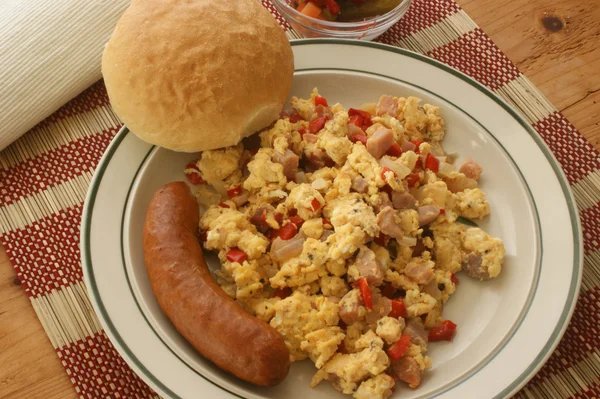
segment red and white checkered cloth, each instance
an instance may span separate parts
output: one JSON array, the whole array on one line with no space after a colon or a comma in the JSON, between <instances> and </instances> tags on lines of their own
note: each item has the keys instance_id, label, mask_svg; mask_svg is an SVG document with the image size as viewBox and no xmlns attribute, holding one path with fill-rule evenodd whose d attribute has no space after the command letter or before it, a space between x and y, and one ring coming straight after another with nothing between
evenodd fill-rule
<instances>
[{"instance_id":1,"label":"red and white checkered cloth","mask_svg":"<svg viewBox=\"0 0 600 399\"><path fill-rule=\"evenodd\" d=\"M0 153L0 241L8 253L18 276L77 392L83 398L151 398L157 395L133 373L116 351L101 328L91 307L83 284L79 250L79 233L83 200L93 172L105 149L122 125L112 111L102 82L98 82ZM572 321L555 353L537 375L517 396L521 398L597 398L600 393L600 160L598 152L536 89L453 0L415 0L403 19L377 40L426 54L455 68L478 80L510 103L524 115L545 141L560 163L568 178L575 195L580 212L584 235L585 258L582 288ZM267 0L261 1L273 13L291 38L298 37ZM76 320L68 320L73 313L86 315Z\"/></svg>"}]
</instances>

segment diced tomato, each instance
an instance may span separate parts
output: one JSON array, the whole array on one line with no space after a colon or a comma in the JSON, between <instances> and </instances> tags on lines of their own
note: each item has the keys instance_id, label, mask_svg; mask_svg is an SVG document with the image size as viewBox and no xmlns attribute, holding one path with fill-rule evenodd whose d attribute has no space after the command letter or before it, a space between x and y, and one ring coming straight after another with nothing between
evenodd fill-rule
<instances>
[{"instance_id":1,"label":"diced tomato","mask_svg":"<svg viewBox=\"0 0 600 399\"><path fill-rule=\"evenodd\" d=\"M403 356L406 352L409 346L410 340L410 336L403 334L400 339L391 346L387 351L388 356L392 361L397 360Z\"/></svg>"},{"instance_id":2,"label":"diced tomato","mask_svg":"<svg viewBox=\"0 0 600 399\"><path fill-rule=\"evenodd\" d=\"M300 217L296 215L289 217L289 221L294 224L297 228L300 228L304 222L304 220Z\"/></svg>"},{"instance_id":3,"label":"diced tomato","mask_svg":"<svg viewBox=\"0 0 600 399\"><path fill-rule=\"evenodd\" d=\"M198 233L198 238L200 242L206 242L207 240L207 232L203 230L200 230Z\"/></svg>"},{"instance_id":4,"label":"diced tomato","mask_svg":"<svg viewBox=\"0 0 600 399\"><path fill-rule=\"evenodd\" d=\"M227 190L227 194L229 199L231 199L241 194L242 192L242 186L240 185L241 186L236 186Z\"/></svg>"},{"instance_id":5,"label":"diced tomato","mask_svg":"<svg viewBox=\"0 0 600 399\"><path fill-rule=\"evenodd\" d=\"M231 207L227 204L223 202L222 202L217 205L220 207L225 208L229 208Z\"/></svg>"},{"instance_id":6,"label":"diced tomato","mask_svg":"<svg viewBox=\"0 0 600 399\"><path fill-rule=\"evenodd\" d=\"M322 105L326 107L328 106L327 100L323 97L319 96L316 96L314 100L315 105Z\"/></svg>"},{"instance_id":7,"label":"diced tomato","mask_svg":"<svg viewBox=\"0 0 600 399\"><path fill-rule=\"evenodd\" d=\"M387 155L395 157L399 157L402 155L402 151L400 146L396 143L395 143L387 150L386 155Z\"/></svg>"},{"instance_id":8,"label":"diced tomato","mask_svg":"<svg viewBox=\"0 0 600 399\"><path fill-rule=\"evenodd\" d=\"M459 280L455 275L455 274L452 273L450 278L453 284L455 285L459 285L460 281Z\"/></svg>"},{"instance_id":9,"label":"diced tomato","mask_svg":"<svg viewBox=\"0 0 600 399\"><path fill-rule=\"evenodd\" d=\"M388 167L384 167L382 171L381 176L383 180L386 180L385 174L388 172L392 172L394 175L395 176L396 176L395 172L394 172L390 169Z\"/></svg>"},{"instance_id":10,"label":"diced tomato","mask_svg":"<svg viewBox=\"0 0 600 399\"><path fill-rule=\"evenodd\" d=\"M311 207L313 212L316 212L321 206L321 204L317 198L313 198L313 200L311 202Z\"/></svg>"},{"instance_id":11,"label":"diced tomato","mask_svg":"<svg viewBox=\"0 0 600 399\"><path fill-rule=\"evenodd\" d=\"M440 209L440 215L445 215L446 213L445 209L441 208L443 209Z\"/></svg>"},{"instance_id":12,"label":"diced tomato","mask_svg":"<svg viewBox=\"0 0 600 399\"><path fill-rule=\"evenodd\" d=\"M358 282L359 287L363 300L365 307L372 310L373 308L372 297L372 293L367 281L366 278L361 278Z\"/></svg>"},{"instance_id":13,"label":"diced tomato","mask_svg":"<svg viewBox=\"0 0 600 399\"><path fill-rule=\"evenodd\" d=\"M415 149L415 153L420 153L420 148L419 150L420 145L425 141L421 139L416 139L418 140L411 140L410 142L414 144L416 148Z\"/></svg>"},{"instance_id":14,"label":"diced tomato","mask_svg":"<svg viewBox=\"0 0 600 399\"><path fill-rule=\"evenodd\" d=\"M334 16L338 15L340 11L340 7L338 3L334 0L325 0L326 6L329 12Z\"/></svg>"},{"instance_id":15,"label":"diced tomato","mask_svg":"<svg viewBox=\"0 0 600 399\"><path fill-rule=\"evenodd\" d=\"M361 142L362 144L366 146L366 145L368 138L366 135L358 134L351 137L350 140L355 143L357 142Z\"/></svg>"},{"instance_id":16,"label":"diced tomato","mask_svg":"<svg viewBox=\"0 0 600 399\"><path fill-rule=\"evenodd\" d=\"M282 288L277 288L274 292L274 296L284 299L288 297L292 292L290 287L286 287Z\"/></svg>"},{"instance_id":17,"label":"diced tomato","mask_svg":"<svg viewBox=\"0 0 600 399\"><path fill-rule=\"evenodd\" d=\"M406 308L404 302L402 298L398 298L391 301L392 307L392 311L387 315L390 317L395 318L402 317L406 317Z\"/></svg>"},{"instance_id":18,"label":"diced tomato","mask_svg":"<svg viewBox=\"0 0 600 399\"><path fill-rule=\"evenodd\" d=\"M382 233L381 233L376 237L374 238L374 242L379 245L383 247L387 246L388 236Z\"/></svg>"},{"instance_id":19,"label":"diced tomato","mask_svg":"<svg viewBox=\"0 0 600 399\"><path fill-rule=\"evenodd\" d=\"M418 173L413 173L406 177L406 179L407 183L410 188L414 187L416 183L420 180L420 177Z\"/></svg>"},{"instance_id":20,"label":"diced tomato","mask_svg":"<svg viewBox=\"0 0 600 399\"><path fill-rule=\"evenodd\" d=\"M430 170L436 173L439 171L439 161L436 157L431 154L427 154L427 156L425 162L425 167Z\"/></svg>"},{"instance_id":21,"label":"diced tomato","mask_svg":"<svg viewBox=\"0 0 600 399\"><path fill-rule=\"evenodd\" d=\"M322 117L318 117L310 122L309 127L310 133L315 134L321 130L324 126L329 117L325 116L320 116Z\"/></svg>"},{"instance_id":22,"label":"diced tomato","mask_svg":"<svg viewBox=\"0 0 600 399\"><path fill-rule=\"evenodd\" d=\"M196 163L198 161L192 161L187 164L185 168L186 170L191 169L193 169L193 172L187 172L185 173L186 177L190 183L195 184L195 185L205 183L205 182L201 175Z\"/></svg>"},{"instance_id":23,"label":"diced tomato","mask_svg":"<svg viewBox=\"0 0 600 399\"><path fill-rule=\"evenodd\" d=\"M390 284L386 284L381 290L381 295L389 299L394 299L394 295L396 294L397 290L395 287Z\"/></svg>"},{"instance_id":24,"label":"diced tomato","mask_svg":"<svg viewBox=\"0 0 600 399\"><path fill-rule=\"evenodd\" d=\"M306 129L303 127L299 129L298 132L299 133L302 138L305 133L306 133Z\"/></svg>"},{"instance_id":25,"label":"diced tomato","mask_svg":"<svg viewBox=\"0 0 600 399\"><path fill-rule=\"evenodd\" d=\"M256 155L258 152L259 148L252 148L254 149L250 149L249 151L251 155Z\"/></svg>"},{"instance_id":26,"label":"diced tomato","mask_svg":"<svg viewBox=\"0 0 600 399\"><path fill-rule=\"evenodd\" d=\"M434 342L444 340L451 341L455 333L457 325L449 320L445 320L439 325L435 327L429 331L429 341Z\"/></svg>"},{"instance_id":27,"label":"diced tomato","mask_svg":"<svg viewBox=\"0 0 600 399\"><path fill-rule=\"evenodd\" d=\"M232 248L226 253L226 257L228 261L232 262L243 263L248 257L246 253L238 248Z\"/></svg>"},{"instance_id":28,"label":"diced tomato","mask_svg":"<svg viewBox=\"0 0 600 399\"><path fill-rule=\"evenodd\" d=\"M288 240L295 236L297 232L297 226L293 223L288 222L278 230L277 231L276 235L282 239L283 240Z\"/></svg>"},{"instance_id":29,"label":"diced tomato","mask_svg":"<svg viewBox=\"0 0 600 399\"><path fill-rule=\"evenodd\" d=\"M358 127L362 127L364 119L359 115L353 115L349 117L349 121L348 124L353 124L357 126Z\"/></svg>"}]
</instances>

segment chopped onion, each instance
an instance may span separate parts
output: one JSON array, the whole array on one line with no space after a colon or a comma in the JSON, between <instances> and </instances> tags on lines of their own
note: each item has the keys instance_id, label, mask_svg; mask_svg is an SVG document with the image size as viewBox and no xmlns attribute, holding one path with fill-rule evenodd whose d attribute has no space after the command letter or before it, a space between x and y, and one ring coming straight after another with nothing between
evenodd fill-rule
<instances>
[{"instance_id":1,"label":"chopped onion","mask_svg":"<svg viewBox=\"0 0 600 399\"><path fill-rule=\"evenodd\" d=\"M303 251L303 247L306 237L301 231L292 238L288 240L283 240L279 237L276 238L271 245L271 255L274 260L282 262L284 261L300 255Z\"/></svg>"},{"instance_id":2,"label":"chopped onion","mask_svg":"<svg viewBox=\"0 0 600 399\"><path fill-rule=\"evenodd\" d=\"M440 161L438 173L442 176L449 176L451 173L456 171L455 167L449 163L442 161L441 163Z\"/></svg>"},{"instance_id":3,"label":"chopped onion","mask_svg":"<svg viewBox=\"0 0 600 399\"><path fill-rule=\"evenodd\" d=\"M300 171L298 172L297 172L295 176L296 180L296 183L300 184L307 183L308 181L304 172Z\"/></svg>"},{"instance_id":4,"label":"chopped onion","mask_svg":"<svg viewBox=\"0 0 600 399\"><path fill-rule=\"evenodd\" d=\"M322 178L317 178L319 179L314 180L311 185L312 187L313 188L319 191L325 190L328 188L328 184L326 180Z\"/></svg>"},{"instance_id":5,"label":"chopped onion","mask_svg":"<svg viewBox=\"0 0 600 399\"><path fill-rule=\"evenodd\" d=\"M397 239L399 245L406 246L412 247L416 245L417 243L417 238L415 237L410 237L404 236L400 239Z\"/></svg>"},{"instance_id":6,"label":"chopped onion","mask_svg":"<svg viewBox=\"0 0 600 399\"><path fill-rule=\"evenodd\" d=\"M379 162L380 166L388 168L394 172L398 178L403 179L411 173L411 170L401 162L390 157L386 155L381 158Z\"/></svg>"},{"instance_id":7,"label":"chopped onion","mask_svg":"<svg viewBox=\"0 0 600 399\"><path fill-rule=\"evenodd\" d=\"M423 287L423 292L424 292L428 294L438 301L440 301L442 297L442 295L440 289L438 288L438 284L436 280L434 278L433 280Z\"/></svg>"}]
</instances>

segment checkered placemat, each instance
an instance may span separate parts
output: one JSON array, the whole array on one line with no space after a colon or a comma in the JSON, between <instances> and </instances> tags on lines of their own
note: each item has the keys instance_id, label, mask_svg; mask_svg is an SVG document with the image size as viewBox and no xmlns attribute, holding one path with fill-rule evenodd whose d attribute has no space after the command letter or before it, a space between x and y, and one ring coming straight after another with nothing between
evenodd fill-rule
<instances>
[{"instance_id":1,"label":"checkered placemat","mask_svg":"<svg viewBox=\"0 0 600 399\"><path fill-rule=\"evenodd\" d=\"M79 249L79 232L83 202L94 169L107 146L122 124L112 111L102 82L98 82L0 153L0 239L37 314L78 394L83 398L149 398L158 396L132 372L110 343L92 310L82 278ZM593 147L520 72L453 0L415 0L403 19L377 40L424 54L450 65L484 84L522 113L550 147L568 177L579 208L584 234L585 260L581 292L572 321L555 353L537 375L516 397L523 398L597 398L600 394L600 156ZM269 0L261 1L276 16L291 40L299 37L275 10Z\"/></svg>"}]
</instances>

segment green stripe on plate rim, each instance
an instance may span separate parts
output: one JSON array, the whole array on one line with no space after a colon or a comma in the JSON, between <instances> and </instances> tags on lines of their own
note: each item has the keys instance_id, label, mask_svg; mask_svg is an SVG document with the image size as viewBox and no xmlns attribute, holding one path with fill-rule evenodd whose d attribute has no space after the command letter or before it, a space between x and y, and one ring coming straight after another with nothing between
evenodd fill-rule
<instances>
[{"instance_id":1,"label":"green stripe on plate rim","mask_svg":"<svg viewBox=\"0 0 600 399\"><path fill-rule=\"evenodd\" d=\"M574 205L574 201L564 174L552 154L541 139L528 123L506 103L478 82L456 70L446 65L417 53L395 47L377 43L334 39L305 39L291 42L292 46L319 44L332 44L362 46L393 52L425 62L437 67L457 77L476 88L501 106L523 126L538 145L550 163L558 179L568 204L575 244L574 265L574 272L571 280L569 294L558 324L547 343L531 365L510 385L501 392L497 397L504 397L525 384L535 370L541 366L541 361L550 356L550 352L558 343L558 337L563 334L575 304L575 299L581 279L582 250L581 233L579 219ZM82 232L83 268L88 277L90 291L109 330L119 345L139 370L160 389L169 395L178 398L172 391L165 386L137 359L126 345L108 316L97 289L92 268L89 241L91 226L91 217L99 184L110 160L129 130L124 126L110 145L105 155L101 160L91 184L85 204L83 214L84 218ZM220 386L219 387L238 397L237 395ZM206 381L216 384L202 376Z\"/></svg>"}]
</instances>

